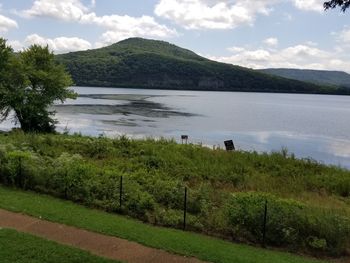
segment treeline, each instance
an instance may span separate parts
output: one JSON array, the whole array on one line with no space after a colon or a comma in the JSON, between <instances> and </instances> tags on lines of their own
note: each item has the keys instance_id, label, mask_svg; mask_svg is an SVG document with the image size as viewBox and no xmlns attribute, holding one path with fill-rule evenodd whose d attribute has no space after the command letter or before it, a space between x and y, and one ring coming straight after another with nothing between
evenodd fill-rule
<instances>
[{"instance_id":1,"label":"treeline","mask_svg":"<svg viewBox=\"0 0 350 263\"><path fill-rule=\"evenodd\" d=\"M57 56L56 60L65 65L72 76L77 86L85 86L121 87L144 88L205 90L224 91L271 92L298 93L341 94L350 94L350 90L329 86L324 86L273 76L238 66L216 62L201 57L190 51L162 41L147 40L138 38L132 38L104 48L71 53Z\"/></svg>"},{"instance_id":2,"label":"treeline","mask_svg":"<svg viewBox=\"0 0 350 263\"><path fill-rule=\"evenodd\" d=\"M340 71L315 70L294 69L282 68L272 68L268 69L257 70L257 71L286 78L315 83L322 85L331 85L341 87L350 88L350 74Z\"/></svg>"}]
</instances>

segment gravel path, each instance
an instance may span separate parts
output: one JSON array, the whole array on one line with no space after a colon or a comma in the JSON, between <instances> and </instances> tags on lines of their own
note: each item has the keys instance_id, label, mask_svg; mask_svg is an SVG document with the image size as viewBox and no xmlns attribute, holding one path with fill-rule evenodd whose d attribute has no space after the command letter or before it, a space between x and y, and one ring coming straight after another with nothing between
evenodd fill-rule
<instances>
[{"instance_id":1,"label":"gravel path","mask_svg":"<svg viewBox=\"0 0 350 263\"><path fill-rule=\"evenodd\" d=\"M0 209L0 227L5 228L14 229L20 232L27 233L63 244L86 250L96 255L125 262L136 263L197 263L204 262L194 258L190 258L176 255L157 249L146 247L137 243L114 237L104 235L80 229L73 227L47 221L21 214L15 213Z\"/></svg>"}]
</instances>

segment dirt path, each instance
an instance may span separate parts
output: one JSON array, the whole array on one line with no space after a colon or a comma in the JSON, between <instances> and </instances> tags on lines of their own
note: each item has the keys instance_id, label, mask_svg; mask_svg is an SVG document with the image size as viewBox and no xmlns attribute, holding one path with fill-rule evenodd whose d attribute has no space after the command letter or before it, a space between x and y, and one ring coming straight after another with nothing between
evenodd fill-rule
<instances>
[{"instance_id":1,"label":"dirt path","mask_svg":"<svg viewBox=\"0 0 350 263\"><path fill-rule=\"evenodd\" d=\"M136 263L198 263L204 262L194 258L189 258L173 254L157 249L146 247L137 243L114 237L104 235L56 223L49 222L21 214L10 212L0 209L0 227L14 229L20 232L27 233L63 244L86 250L96 255L125 262Z\"/></svg>"}]
</instances>

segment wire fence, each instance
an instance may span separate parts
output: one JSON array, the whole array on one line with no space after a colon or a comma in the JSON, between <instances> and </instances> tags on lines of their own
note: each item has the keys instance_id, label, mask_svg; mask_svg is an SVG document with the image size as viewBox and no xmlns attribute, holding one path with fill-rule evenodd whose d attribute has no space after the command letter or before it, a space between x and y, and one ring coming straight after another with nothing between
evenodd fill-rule
<instances>
[{"instance_id":1,"label":"wire fence","mask_svg":"<svg viewBox=\"0 0 350 263\"><path fill-rule=\"evenodd\" d=\"M136 177L132 174L123 176L111 175L99 178L100 174L90 173L90 177L84 177L79 169L74 171L62 169L53 166L47 171L36 165L30 164L23 156L16 156L0 164L0 183L26 190L31 190L51 195L82 204L112 212L129 215L155 225L174 227L187 231L196 231L233 240L244 241L259 243L264 247L268 245L303 247L307 246L316 249L338 253L345 251L350 240L350 219L338 211L312 207L301 204L293 200L285 199L262 193L233 193L229 191L223 195L223 191L216 191L214 185L208 184L207 188L199 189L197 185L189 182L179 181L171 186L171 181L161 181L154 185L152 179ZM211 191L211 195L207 199L203 199L207 194L206 190ZM153 203L153 207L149 206L149 198Z\"/></svg>"}]
</instances>

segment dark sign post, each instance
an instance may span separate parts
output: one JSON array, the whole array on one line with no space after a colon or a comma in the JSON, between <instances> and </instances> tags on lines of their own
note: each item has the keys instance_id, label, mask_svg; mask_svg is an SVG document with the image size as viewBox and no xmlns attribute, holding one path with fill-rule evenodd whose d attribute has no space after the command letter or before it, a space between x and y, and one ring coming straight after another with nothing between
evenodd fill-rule
<instances>
[{"instance_id":1,"label":"dark sign post","mask_svg":"<svg viewBox=\"0 0 350 263\"><path fill-rule=\"evenodd\" d=\"M181 135L182 145L184 142L184 140L186 145L188 140L188 135Z\"/></svg>"},{"instance_id":2,"label":"dark sign post","mask_svg":"<svg viewBox=\"0 0 350 263\"><path fill-rule=\"evenodd\" d=\"M233 140L228 140L224 142L225 146L227 151L233 151L235 150L235 146L234 145Z\"/></svg>"}]
</instances>

